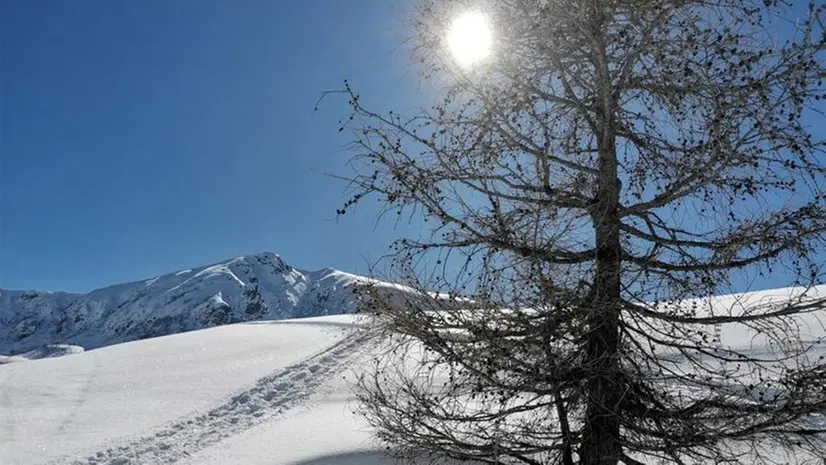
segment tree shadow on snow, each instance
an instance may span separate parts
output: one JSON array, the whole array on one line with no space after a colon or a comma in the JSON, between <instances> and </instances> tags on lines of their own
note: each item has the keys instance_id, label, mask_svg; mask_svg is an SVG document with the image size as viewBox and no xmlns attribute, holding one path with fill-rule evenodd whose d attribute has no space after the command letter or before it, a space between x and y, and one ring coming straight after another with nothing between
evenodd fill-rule
<instances>
[{"instance_id":1,"label":"tree shadow on snow","mask_svg":"<svg viewBox=\"0 0 826 465\"><path fill-rule=\"evenodd\" d=\"M392 465L399 463L382 452L378 451L365 451L361 452L353 452L330 455L322 457L294 462L289 465ZM429 461L422 461L421 464L448 465L455 465L461 463L456 461L441 460L437 462ZM470 462L460 462L464 464L471 465ZM401 462L407 464L411 462Z\"/></svg>"},{"instance_id":2,"label":"tree shadow on snow","mask_svg":"<svg viewBox=\"0 0 826 465\"><path fill-rule=\"evenodd\" d=\"M286 321L280 320L263 320L251 321L239 323L241 325L292 325L313 326L334 327L357 328L362 326L357 323L326 321L301 321L297 319L295 320Z\"/></svg>"},{"instance_id":3,"label":"tree shadow on snow","mask_svg":"<svg viewBox=\"0 0 826 465\"><path fill-rule=\"evenodd\" d=\"M382 453L377 451L367 451L365 452L354 452L337 454L311 459L291 463L290 465L390 465L395 464L393 460Z\"/></svg>"}]
</instances>

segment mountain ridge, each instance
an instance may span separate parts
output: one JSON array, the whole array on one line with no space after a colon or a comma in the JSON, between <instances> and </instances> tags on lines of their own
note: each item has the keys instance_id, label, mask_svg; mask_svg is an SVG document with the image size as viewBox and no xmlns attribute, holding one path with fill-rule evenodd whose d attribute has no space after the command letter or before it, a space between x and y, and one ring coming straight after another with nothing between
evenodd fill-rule
<instances>
[{"instance_id":1,"label":"mountain ridge","mask_svg":"<svg viewBox=\"0 0 826 465\"><path fill-rule=\"evenodd\" d=\"M179 270L142 280L111 285L85 293L0 289L0 354L12 355L52 344L71 344L90 349L118 343L246 321L271 320L350 313L356 310L355 284L367 282L367 278L328 268L310 271L294 268L275 252L262 252L238 257L194 268Z\"/></svg>"}]
</instances>

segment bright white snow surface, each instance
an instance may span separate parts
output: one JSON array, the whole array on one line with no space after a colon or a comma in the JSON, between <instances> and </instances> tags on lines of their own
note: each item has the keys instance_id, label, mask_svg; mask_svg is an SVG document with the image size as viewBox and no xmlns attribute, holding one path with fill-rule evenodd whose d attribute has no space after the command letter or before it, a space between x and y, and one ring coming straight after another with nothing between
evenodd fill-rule
<instances>
[{"instance_id":1,"label":"bright white snow surface","mask_svg":"<svg viewBox=\"0 0 826 465\"><path fill-rule=\"evenodd\" d=\"M285 420L306 411L315 399L325 399L323 416L313 415L319 434L305 435L296 430L291 440L281 445L278 455L266 457L268 465L308 460L324 456L323 442L329 439L343 448L342 439L350 446L354 433L367 449L369 436L346 411L346 383L339 382L349 358L357 357L364 345L350 315L275 322L244 323L111 346L66 357L7 364L0 367L0 464L11 465L54 463L111 464L139 464L170 463L200 452L209 456L209 449L227 436L241 436L257 425L283 429ZM354 432L343 436L320 434L321 429L342 422ZM245 459L228 457L213 463L254 463ZM265 437L267 447L273 442L287 437Z\"/></svg>"},{"instance_id":2,"label":"bright white snow surface","mask_svg":"<svg viewBox=\"0 0 826 465\"><path fill-rule=\"evenodd\" d=\"M241 323L110 346L68 356L0 365L0 465L146 465L175 463L189 465L372 465L392 463L379 452L368 427L354 412L351 389L355 371L369 363L373 345L360 328L354 315L344 315L290 320ZM722 346L757 349L755 335L740 328L722 328ZM804 316L802 332L818 340L825 335L823 311ZM788 289L751 294L750 298L760 301L785 295ZM724 296L714 302L716 310L732 306L740 296Z\"/></svg>"}]
</instances>

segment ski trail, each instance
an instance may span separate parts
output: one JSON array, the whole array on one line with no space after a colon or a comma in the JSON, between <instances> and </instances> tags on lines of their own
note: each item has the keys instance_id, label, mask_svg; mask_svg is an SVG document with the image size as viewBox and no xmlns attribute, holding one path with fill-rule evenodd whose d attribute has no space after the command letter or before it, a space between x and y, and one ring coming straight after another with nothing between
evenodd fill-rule
<instances>
[{"instance_id":1,"label":"ski trail","mask_svg":"<svg viewBox=\"0 0 826 465\"><path fill-rule=\"evenodd\" d=\"M370 336L364 332L358 330L327 349L300 362L282 369L257 381L253 386L235 395L207 412L169 424L151 434L130 441L124 444L103 450L85 458L73 461L72 465L151 465L170 464L266 421L299 404L308 397L323 383L332 376L346 369L346 362L359 354L359 349Z\"/></svg>"},{"instance_id":2,"label":"ski trail","mask_svg":"<svg viewBox=\"0 0 826 465\"><path fill-rule=\"evenodd\" d=\"M68 428L75 420L79 412L84 406L88 397L89 391L101 369L101 361L97 353L93 352L92 351L93 365L89 372L85 383L80 389L76 399L73 404L72 408L66 416L57 427L56 436L66 432Z\"/></svg>"},{"instance_id":3,"label":"ski trail","mask_svg":"<svg viewBox=\"0 0 826 465\"><path fill-rule=\"evenodd\" d=\"M11 398L12 375L7 369L6 376L2 377L3 382L0 386L0 411L9 413L4 414L0 420L3 426L3 441L0 441L0 445L4 441L10 442L15 440L15 418L10 413L12 412L13 402Z\"/></svg>"}]
</instances>

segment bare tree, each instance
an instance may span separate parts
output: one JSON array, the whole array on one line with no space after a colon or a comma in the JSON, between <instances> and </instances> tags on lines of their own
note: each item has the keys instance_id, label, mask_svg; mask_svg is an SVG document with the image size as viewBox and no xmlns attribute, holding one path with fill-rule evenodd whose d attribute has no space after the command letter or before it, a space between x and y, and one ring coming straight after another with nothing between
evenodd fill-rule
<instances>
[{"instance_id":1,"label":"bare tree","mask_svg":"<svg viewBox=\"0 0 826 465\"><path fill-rule=\"evenodd\" d=\"M429 454L490 463L561 464L717 463L773 461L780 449L796 454L796 461L821 460L826 429L826 372L820 339L807 338L800 322L813 321L825 302L812 286L822 277L817 259L826 230L823 144L816 131L826 123L816 101L825 98L823 5L767 0L418 0L412 12L412 55L441 97L433 106L405 114L372 112L347 84L351 112L341 127L353 132L353 196L340 213L373 194L393 213L417 212L433 227L428 235L398 241L392 257L394 277L421 291L405 305L387 304L376 294L371 302L393 345L361 380L359 394L365 414L392 451L402 457ZM443 39L449 19L470 8L488 16L496 36L495 56L476 68L456 67L444 50ZM736 279L779 272L800 288L778 301L712 300ZM721 329L763 337L760 351L720 342ZM473 305L444 305L461 295Z\"/></svg>"}]
</instances>

